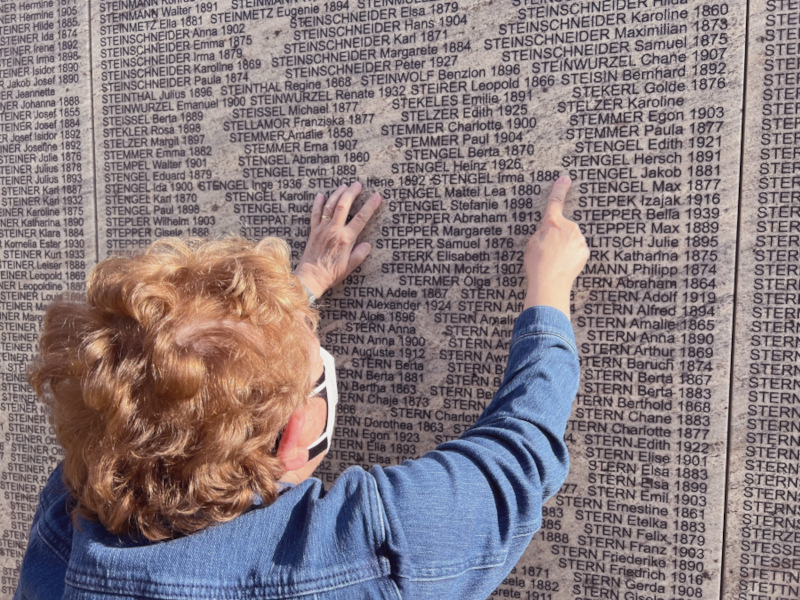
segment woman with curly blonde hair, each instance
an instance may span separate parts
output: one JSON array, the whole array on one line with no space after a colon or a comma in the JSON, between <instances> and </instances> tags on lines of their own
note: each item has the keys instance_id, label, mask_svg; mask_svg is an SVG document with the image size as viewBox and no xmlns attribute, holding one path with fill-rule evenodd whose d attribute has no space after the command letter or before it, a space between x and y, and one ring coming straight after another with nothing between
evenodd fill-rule
<instances>
[{"instance_id":1,"label":"woman with curly blonde hair","mask_svg":"<svg viewBox=\"0 0 800 600\"><path fill-rule=\"evenodd\" d=\"M310 393L311 363L307 347L317 318L300 283L290 273L288 248L283 240L266 239L257 246L237 237L207 242L169 238L155 243L141 256L111 258L100 263L89 276L86 300L60 300L47 310L41 342L41 359L29 379L50 405L55 431L66 452L63 473L82 516L99 519L112 534L140 533L152 541L194 532L238 516L252 504L254 493L270 504L275 498L283 467L273 451L279 429Z\"/></svg>"},{"instance_id":2,"label":"woman with curly blonde hair","mask_svg":"<svg viewBox=\"0 0 800 600\"><path fill-rule=\"evenodd\" d=\"M39 356L29 380L47 405L65 457L42 492L15 598L283 598L480 597L506 574L535 530L542 499L560 485L566 457L561 439L576 377L574 343L566 316L571 283L581 266L580 232L553 210L548 251L534 245L527 269L551 289L535 284L529 301L544 304L526 327L550 331L548 341L527 342L560 364L546 377L530 378L531 364L505 394L514 398L532 382L557 401L556 418L533 402L533 411L518 424L499 407L484 417L484 431L396 468L348 469L327 492L312 474L331 445L337 397L334 359L319 346L314 298L339 282L368 256L370 245L355 240L380 205L380 196L372 195L348 223L348 213L362 186L357 183L314 198L309 242L294 274L287 243L270 237L257 244L235 237L211 241L163 239L140 255L108 258L91 271L85 298L65 298L52 304L45 316ZM488 568L480 586L464 573ZM569 188L564 182L554 190L555 203ZM486 518L490 505L501 518ZM542 268L549 261L561 269Z\"/></svg>"}]
</instances>

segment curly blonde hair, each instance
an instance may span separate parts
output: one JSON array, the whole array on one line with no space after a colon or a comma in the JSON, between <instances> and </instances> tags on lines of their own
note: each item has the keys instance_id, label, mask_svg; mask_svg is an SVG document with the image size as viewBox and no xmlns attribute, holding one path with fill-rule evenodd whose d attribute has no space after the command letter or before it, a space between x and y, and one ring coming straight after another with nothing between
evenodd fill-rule
<instances>
[{"instance_id":1,"label":"curly blonde hair","mask_svg":"<svg viewBox=\"0 0 800 600\"><path fill-rule=\"evenodd\" d=\"M99 520L110 532L161 540L199 531L214 523L229 521L249 509L258 493L267 505L277 497L277 482L284 470L274 451L278 433L310 391L309 337L318 324L318 314L310 308L302 285L291 272L288 247L282 240L270 238L256 245L235 236L216 241L164 239L153 244L143 255L110 258L97 265L90 274L86 299L59 299L46 310L39 352L28 379L51 410L51 421L66 452L63 479L77 502L72 514Z\"/></svg>"}]
</instances>

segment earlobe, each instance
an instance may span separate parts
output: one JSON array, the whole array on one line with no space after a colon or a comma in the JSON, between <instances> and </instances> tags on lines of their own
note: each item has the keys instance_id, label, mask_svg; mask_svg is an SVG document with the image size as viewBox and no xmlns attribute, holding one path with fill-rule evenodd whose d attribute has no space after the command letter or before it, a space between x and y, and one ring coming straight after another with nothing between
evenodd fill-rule
<instances>
[{"instance_id":1,"label":"earlobe","mask_svg":"<svg viewBox=\"0 0 800 600\"><path fill-rule=\"evenodd\" d=\"M308 452L306 448L299 443L302 435L305 424L305 412L302 408L298 408L291 415L283 433L277 452L277 457L283 464L287 472L293 471L303 467L308 461Z\"/></svg>"}]
</instances>

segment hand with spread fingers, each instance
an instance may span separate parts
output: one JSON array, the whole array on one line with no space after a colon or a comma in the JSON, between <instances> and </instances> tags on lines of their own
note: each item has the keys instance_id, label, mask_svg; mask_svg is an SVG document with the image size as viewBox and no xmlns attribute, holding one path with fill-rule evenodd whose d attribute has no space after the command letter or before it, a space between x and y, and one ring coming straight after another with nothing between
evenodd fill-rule
<instances>
[{"instance_id":1,"label":"hand with spread fingers","mask_svg":"<svg viewBox=\"0 0 800 600\"><path fill-rule=\"evenodd\" d=\"M524 259L524 266L528 282L524 307L542 305L555 307L570 316L570 290L576 278L585 265L590 254L586 241L577 224L563 216L563 209L567 194L571 185L571 180L564 175L555 182L543 217L536 232L527 243Z\"/></svg>"},{"instance_id":2,"label":"hand with spread fingers","mask_svg":"<svg viewBox=\"0 0 800 600\"><path fill-rule=\"evenodd\" d=\"M372 194L357 213L347 222L348 215L355 199L362 190L362 185L357 181L348 186L343 185L338 188L326 199L324 194L320 193L316 195L312 208L309 239L295 273L302 283L315 297L319 297L329 289L340 282L365 260L371 249L371 245L366 242L355 244L358 236L380 206L381 199L378 194Z\"/></svg>"}]
</instances>

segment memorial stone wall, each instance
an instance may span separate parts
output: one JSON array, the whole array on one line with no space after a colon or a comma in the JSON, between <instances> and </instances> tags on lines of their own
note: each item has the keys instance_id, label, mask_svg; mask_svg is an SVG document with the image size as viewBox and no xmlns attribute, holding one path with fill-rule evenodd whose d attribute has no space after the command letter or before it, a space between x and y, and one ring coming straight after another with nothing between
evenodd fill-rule
<instances>
[{"instance_id":1,"label":"memorial stone wall","mask_svg":"<svg viewBox=\"0 0 800 600\"><path fill-rule=\"evenodd\" d=\"M513 323L523 304L522 249L538 223L552 182L563 172L575 180L566 211L585 233L592 257L575 285L572 307L583 377L567 432L572 464L569 479L544 509L543 526L522 559L492 597L531 600L676 600L687 599L786 600L800 597L800 395L800 1L745 0L3 0L0 11L0 596L11 598L40 488L62 456L46 418L24 378L45 306L61 293L82 291L87 270L109 255L145 246L164 236L277 236L289 240L296 261L303 249L314 194L358 179L385 202L364 236L374 247L369 259L321 303L321 342L337 359L341 399L334 444L317 475L328 485L349 465L396 465L464 432L488 404L503 375Z\"/></svg>"}]
</instances>

